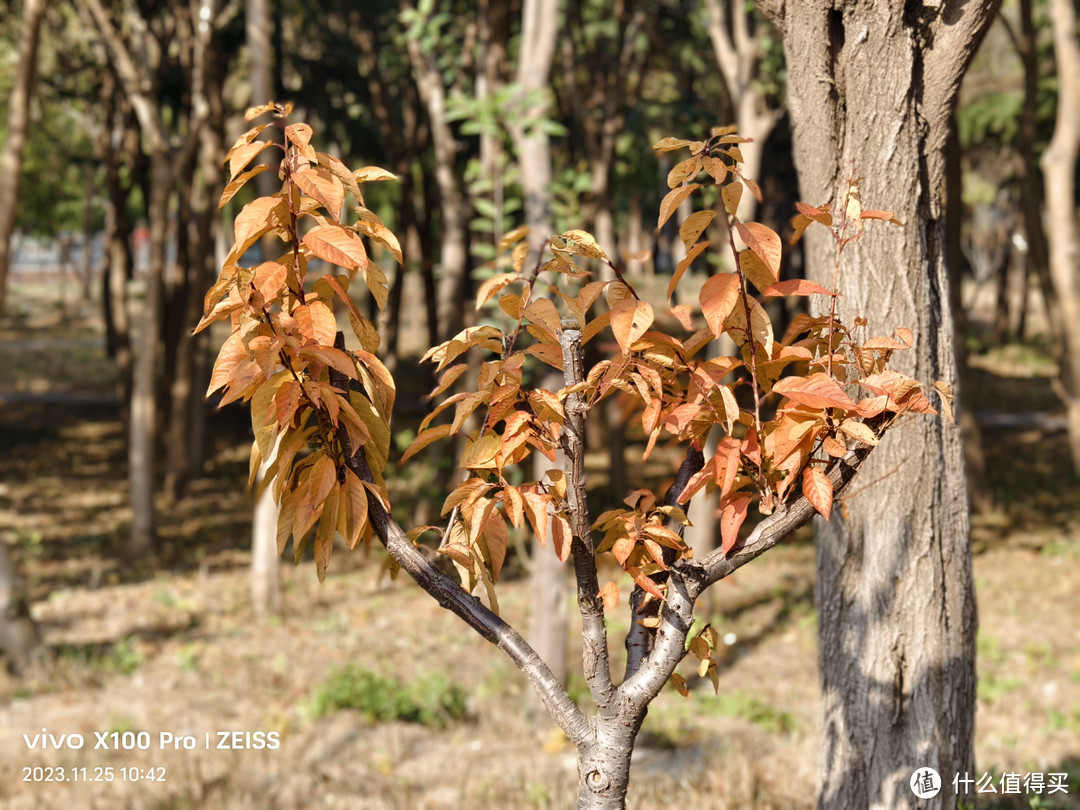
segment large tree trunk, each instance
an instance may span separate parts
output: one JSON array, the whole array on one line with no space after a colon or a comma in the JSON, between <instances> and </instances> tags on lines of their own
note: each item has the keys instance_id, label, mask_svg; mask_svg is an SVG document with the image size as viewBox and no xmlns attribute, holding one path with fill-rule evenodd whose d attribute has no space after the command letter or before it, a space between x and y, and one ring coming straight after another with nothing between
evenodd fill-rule
<instances>
[{"instance_id":1,"label":"large tree trunk","mask_svg":"<svg viewBox=\"0 0 1080 810\"><path fill-rule=\"evenodd\" d=\"M29 122L29 107L35 78L41 23L45 9L45 0L24 0L16 74L8 103L7 133L0 159L0 315L4 312L11 255L10 242L16 220L23 151L26 141Z\"/></svg>"},{"instance_id":2,"label":"large tree trunk","mask_svg":"<svg viewBox=\"0 0 1080 810\"><path fill-rule=\"evenodd\" d=\"M1065 333L1060 372L1066 408L1070 452L1075 472L1080 473L1080 264L1080 237L1078 233L1075 177L1080 140L1080 44L1077 37L1077 15L1075 6L1068 0L1051 0L1050 7L1058 82L1058 103L1054 134L1041 160L1045 189L1050 273L1056 297L1061 306Z\"/></svg>"},{"instance_id":3,"label":"large tree trunk","mask_svg":"<svg viewBox=\"0 0 1080 810\"><path fill-rule=\"evenodd\" d=\"M942 418L918 418L896 425L871 457L862 478L870 484L819 528L817 594L823 715L821 808L909 808L912 795L906 782L918 766L935 767L946 783L941 793L921 807L955 807L951 776L973 771L975 601L972 582L967 495L959 430ZM818 0L774 0L763 5L782 32L788 71L788 94L802 197L810 203L841 199L846 179L862 176L861 193L867 208L892 208L907 227L875 226L845 251L840 280L840 315L846 322L865 316L872 334L903 324L914 329L916 347L896 358L897 369L928 385L941 378L957 388L948 284L944 255L943 152L959 81L999 4L993 0L924 4L894 0L869 4L835 4ZM831 285L835 246L824 230L808 233L807 255L810 276Z\"/></svg>"}]
</instances>

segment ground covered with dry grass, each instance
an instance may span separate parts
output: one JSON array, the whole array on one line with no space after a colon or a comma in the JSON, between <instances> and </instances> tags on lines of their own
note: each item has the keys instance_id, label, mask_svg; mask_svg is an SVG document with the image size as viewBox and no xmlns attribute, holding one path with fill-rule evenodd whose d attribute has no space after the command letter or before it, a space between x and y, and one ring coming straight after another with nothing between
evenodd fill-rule
<instances>
[{"instance_id":1,"label":"ground covered with dry grass","mask_svg":"<svg viewBox=\"0 0 1080 810\"><path fill-rule=\"evenodd\" d=\"M249 605L247 571L250 501L245 493L247 429L243 419L224 415L213 423L205 473L181 504L162 504L162 548L154 560L129 560L123 552L128 523L122 430L110 402L109 366L93 318L78 318L70 301L67 313L46 305L8 324L0 339L0 539L10 546L44 636L46 653L25 678L0 677L0 806L14 808L492 808L562 808L572 806L576 780L574 752L546 720L525 722L526 689L510 662L410 584L383 576L379 552L336 553L326 584L318 585L312 565L286 569L283 618L259 625ZM979 802L982 807L1080 808L1080 487L1067 474L1063 434L1037 420L1020 428L987 428L985 435L997 509L977 522L975 572L980 611L977 759L980 772L1067 772L1070 794ZM635 757L629 807L808 808L815 806L817 667L813 547L801 536L740 571L715 589L711 619L727 639L717 695L706 682L687 699L666 691L649 713ZM974 395L987 409L1038 412L1054 408L1045 361L1015 352L983 361ZM510 579L499 592L504 614L515 626L527 626L527 583ZM218 732L276 732L277 749L218 750ZM83 734L82 750L28 748L43 728L53 735ZM95 733L137 746L141 730L148 732L149 750L94 750ZM161 732L194 736L195 750L160 750ZM31 781L48 768L60 768L67 781ZM626 630L616 617L609 628L617 638ZM570 690L585 697L585 685L575 678Z\"/></svg>"}]
</instances>

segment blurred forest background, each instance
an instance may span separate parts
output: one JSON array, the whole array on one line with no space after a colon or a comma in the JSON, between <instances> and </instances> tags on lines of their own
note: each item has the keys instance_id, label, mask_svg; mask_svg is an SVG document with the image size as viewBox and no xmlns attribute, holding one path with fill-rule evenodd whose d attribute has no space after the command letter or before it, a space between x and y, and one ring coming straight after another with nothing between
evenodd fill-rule
<instances>
[{"instance_id":1,"label":"blurred forest background","mask_svg":"<svg viewBox=\"0 0 1080 810\"><path fill-rule=\"evenodd\" d=\"M232 760L176 756L176 779L154 787L154 806L265 806L270 784L282 807L309 794L364 796L370 807L563 807L576 782L559 739L544 737L544 761L535 763L536 737L505 740L524 698L510 667L478 640L463 639L427 598L383 577L379 553L338 555L322 589L309 568L278 570L274 508L245 491L251 430L245 411L203 402L218 335L190 334L231 239L230 221L256 191L244 190L219 211L225 150L245 128L244 108L272 99L292 101L331 152L353 168L378 164L399 180L367 186L368 204L401 239L405 264L369 246L392 282L385 312L364 301L383 336L380 354L401 387L395 439L400 454L414 437L433 379L418 355L477 321L472 292L492 274L496 244L525 218L521 178L538 143L548 156L552 232L586 228L639 286L660 297L685 250L677 235L688 206L657 233L654 216L674 160L650 148L662 136L693 137L730 122L755 142L742 150L765 199L753 216L786 236L799 192L786 105L784 50L751 4L720 0L549 0L542 21L523 19L522 0L288 1L282 0L0 0L0 287L0 643L5 649L0 797L19 807L54 806L64 793L19 783L23 731L229 726L290 732L285 752L238 752ZM965 79L948 149L947 218L980 612L977 754L981 768L1067 771L1080 791L1080 667L1076 562L1080 552L1080 271L1075 254L1056 260L1047 236L1076 226L1077 198L1054 197L1060 177L1075 178L1077 162L1044 156L1059 127L1080 131L1080 86L1058 76L1051 0L1006 0ZM816 675L812 538L809 531L737 576L714 601L715 621L733 638L721 697L668 698L650 715L644 776L633 776L632 803L663 795L723 802L704 806L812 806ZM668 459L640 465L639 436L612 415L589 467L613 504L630 488L670 478ZM395 506L420 526L438 515L452 461L391 470ZM529 553L521 541L504 611L529 613ZM734 778L711 777L709 757L721 738ZM693 530L696 549L714 542L707 507ZM550 66L537 66L538 36L557 37ZM380 749L356 766L346 751L378 739ZM799 247L785 253L786 278L803 272ZM723 259L703 255L692 272L713 273ZM1060 794L1032 807L1080 807ZM679 782L671 771L703 775Z\"/></svg>"}]
</instances>

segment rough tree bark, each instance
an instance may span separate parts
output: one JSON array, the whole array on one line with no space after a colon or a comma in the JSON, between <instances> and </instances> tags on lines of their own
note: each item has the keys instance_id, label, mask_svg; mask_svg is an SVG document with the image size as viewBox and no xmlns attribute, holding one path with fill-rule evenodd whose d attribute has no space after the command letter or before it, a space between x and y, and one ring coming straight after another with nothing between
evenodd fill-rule
<instances>
[{"instance_id":1,"label":"rough tree bark","mask_svg":"<svg viewBox=\"0 0 1080 810\"><path fill-rule=\"evenodd\" d=\"M868 494L850 498L827 525L819 525L817 594L823 712L821 808L910 807L908 780L917 766L934 766L947 782L953 773L973 772L975 610L963 457L958 428L940 420L908 420L891 431L863 472ZM867 317L871 331L906 323L918 341L899 370L927 384L941 378L956 386L952 320L944 258L943 155L949 120L963 73L997 9L997 0L917 2L835 3L824 0L771 0L761 5L782 33L788 71L787 85L802 198L813 204L838 199L847 178L862 177L861 194L868 208L892 208L907 228L873 227L846 252L840 280L841 318ZM810 275L822 284L833 284L834 245L824 232L808 233L807 256ZM925 807L956 806L951 783Z\"/></svg>"},{"instance_id":2,"label":"rough tree bark","mask_svg":"<svg viewBox=\"0 0 1080 810\"><path fill-rule=\"evenodd\" d=\"M1051 0L1050 7L1058 82L1057 114L1053 136L1041 159L1046 199L1046 229L1049 245L1049 267L1055 294L1062 309L1064 329L1060 374L1066 408L1070 452L1074 470L1080 474L1080 263L1080 233L1078 229L1075 178L1080 141L1080 43L1077 36L1077 10L1071 0Z\"/></svg>"},{"instance_id":3,"label":"rough tree bark","mask_svg":"<svg viewBox=\"0 0 1080 810\"><path fill-rule=\"evenodd\" d=\"M45 9L45 0L24 0L20 30L19 52L14 81L8 104L7 138L0 153L0 315L5 309L10 260L10 244L16 218L23 152L26 141L29 122L29 108L35 80L41 24Z\"/></svg>"}]
</instances>

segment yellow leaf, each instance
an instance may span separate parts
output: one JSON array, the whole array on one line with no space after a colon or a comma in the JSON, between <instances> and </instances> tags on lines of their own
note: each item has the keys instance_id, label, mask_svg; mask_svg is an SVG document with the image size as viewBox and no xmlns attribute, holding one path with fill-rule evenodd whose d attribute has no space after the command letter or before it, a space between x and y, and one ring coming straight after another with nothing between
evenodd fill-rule
<instances>
[{"instance_id":1,"label":"yellow leaf","mask_svg":"<svg viewBox=\"0 0 1080 810\"><path fill-rule=\"evenodd\" d=\"M690 140L678 139L671 137L666 137L656 143L651 147L655 150L665 152L688 146L692 143Z\"/></svg>"},{"instance_id":2,"label":"yellow leaf","mask_svg":"<svg viewBox=\"0 0 1080 810\"><path fill-rule=\"evenodd\" d=\"M695 213L688 217L680 228L680 237L688 251L690 250L706 227L711 223L715 216L715 211L711 210L703 210Z\"/></svg>"},{"instance_id":3,"label":"yellow leaf","mask_svg":"<svg viewBox=\"0 0 1080 810\"><path fill-rule=\"evenodd\" d=\"M659 209L658 228L663 227L664 224L678 208L687 197L700 187L700 184L693 183L674 189L667 194L662 201Z\"/></svg>"},{"instance_id":4,"label":"yellow leaf","mask_svg":"<svg viewBox=\"0 0 1080 810\"><path fill-rule=\"evenodd\" d=\"M381 181L396 180L396 175L384 169L373 166L368 166L355 171L354 176L357 183L361 183Z\"/></svg>"},{"instance_id":5,"label":"yellow leaf","mask_svg":"<svg viewBox=\"0 0 1080 810\"><path fill-rule=\"evenodd\" d=\"M751 249L745 249L739 252L738 259L740 269L748 280L761 292L771 288L776 283L776 278L762 260Z\"/></svg>"},{"instance_id":6,"label":"yellow leaf","mask_svg":"<svg viewBox=\"0 0 1080 810\"><path fill-rule=\"evenodd\" d=\"M476 309L478 310L494 295L511 283L518 279L517 273L501 273L483 282L478 290L476 298Z\"/></svg>"},{"instance_id":7,"label":"yellow leaf","mask_svg":"<svg viewBox=\"0 0 1080 810\"><path fill-rule=\"evenodd\" d=\"M740 182L734 180L721 188L721 194L726 210L732 217L736 216L740 200L743 192L743 188Z\"/></svg>"}]
</instances>

